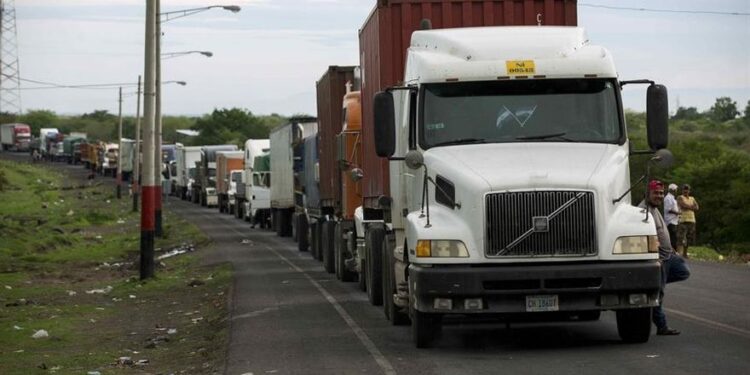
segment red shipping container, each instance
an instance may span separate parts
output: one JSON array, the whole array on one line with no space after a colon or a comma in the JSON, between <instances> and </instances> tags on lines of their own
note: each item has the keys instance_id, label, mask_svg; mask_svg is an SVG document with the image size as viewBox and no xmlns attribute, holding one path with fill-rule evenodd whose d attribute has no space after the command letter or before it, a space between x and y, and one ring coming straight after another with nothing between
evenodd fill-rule
<instances>
[{"instance_id":1,"label":"red shipping container","mask_svg":"<svg viewBox=\"0 0 750 375\"><path fill-rule=\"evenodd\" d=\"M421 20L430 19L433 29L467 27L541 25L554 26L577 26L577 4L576 0L379 0L359 32L360 44L360 64L362 71L363 172L364 208L378 208L378 197L390 195L388 163L387 159L378 157L375 151L373 115L373 96L387 87L397 85L403 80L406 54L413 32L419 29Z\"/></svg>"},{"instance_id":2,"label":"red shipping container","mask_svg":"<svg viewBox=\"0 0 750 375\"><path fill-rule=\"evenodd\" d=\"M337 145L336 136L342 131L343 117L343 99L346 93L346 86L347 82L355 85L355 67L330 66L326 72L316 84L317 100L319 168L320 178L319 183L321 204L319 206L325 210L331 208L336 211L341 207L341 180L337 155Z\"/></svg>"}]
</instances>

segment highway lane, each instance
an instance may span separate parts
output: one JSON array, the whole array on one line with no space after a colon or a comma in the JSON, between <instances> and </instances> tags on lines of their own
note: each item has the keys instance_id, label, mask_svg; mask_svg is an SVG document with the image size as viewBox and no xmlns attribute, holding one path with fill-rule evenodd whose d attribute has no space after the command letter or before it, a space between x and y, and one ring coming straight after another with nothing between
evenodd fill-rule
<instances>
[{"instance_id":1,"label":"highway lane","mask_svg":"<svg viewBox=\"0 0 750 375\"><path fill-rule=\"evenodd\" d=\"M601 321L528 324L453 322L447 326L434 348L417 350L412 344L409 327L391 327L383 316L381 308L369 305L366 296L357 289L356 283L340 283L306 253L299 253L292 241L265 230L251 229L248 224L218 211L171 199L167 207L195 223L213 239L214 243L206 252L207 262L232 262L235 269L227 374L268 373L291 374L491 374L506 373L607 374L658 373L703 374L707 373L744 374L750 367L750 268L746 266L690 262L693 275L689 281L668 285L666 302L670 324L684 332L679 337L653 336L647 344L630 345L621 343L617 334L613 312L603 313Z\"/></svg>"}]
</instances>

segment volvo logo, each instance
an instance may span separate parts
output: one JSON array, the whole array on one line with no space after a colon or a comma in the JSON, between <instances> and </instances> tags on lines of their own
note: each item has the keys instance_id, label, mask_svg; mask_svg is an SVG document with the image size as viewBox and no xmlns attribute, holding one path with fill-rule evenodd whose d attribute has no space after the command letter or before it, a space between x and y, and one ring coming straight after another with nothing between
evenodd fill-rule
<instances>
[{"instance_id":1,"label":"volvo logo","mask_svg":"<svg viewBox=\"0 0 750 375\"><path fill-rule=\"evenodd\" d=\"M549 218L546 216L534 216L536 217L532 217L532 224L533 232L537 233L544 232L548 232L549 230Z\"/></svg>"}]
</instances>

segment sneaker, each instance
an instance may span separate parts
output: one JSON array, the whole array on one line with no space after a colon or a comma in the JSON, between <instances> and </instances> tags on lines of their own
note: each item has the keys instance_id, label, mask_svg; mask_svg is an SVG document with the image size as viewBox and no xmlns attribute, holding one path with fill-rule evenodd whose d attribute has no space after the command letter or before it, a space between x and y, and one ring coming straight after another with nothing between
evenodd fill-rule
<instances>
[{"instance_id":1,"label":"sneaker","mask_svg":"<svg viewBox=\"0 0 750 375\"><path fill-rule=\"evenodd\" d=\"M681 332L675 329L667 327L663 328L661 328L657 330L657 335L665 336L680 335Z\"/></svg>"}]
</instances>

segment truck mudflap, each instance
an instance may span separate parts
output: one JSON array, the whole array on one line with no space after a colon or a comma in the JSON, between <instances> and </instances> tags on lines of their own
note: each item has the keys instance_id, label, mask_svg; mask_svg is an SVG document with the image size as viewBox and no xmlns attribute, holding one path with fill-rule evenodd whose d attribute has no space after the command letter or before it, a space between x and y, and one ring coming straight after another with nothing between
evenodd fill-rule
<instances>
[{"instance_id":1,"label":"truck mudflap","mask_svg":"<svg viewBox=\"0 0 750 375\"><path fill-rule=\"evenodd\" d=\"M422 312L466 314L497 313L564 312L625 309L657 306L661 270L657 261L605 262L568 264L522 265L458 265L425 267L413 264L409 265L409 284L415 309Z\"/></svg>"}]
</instances>

